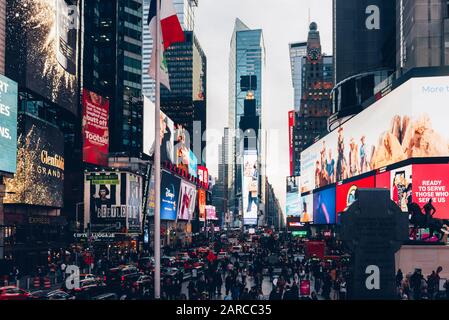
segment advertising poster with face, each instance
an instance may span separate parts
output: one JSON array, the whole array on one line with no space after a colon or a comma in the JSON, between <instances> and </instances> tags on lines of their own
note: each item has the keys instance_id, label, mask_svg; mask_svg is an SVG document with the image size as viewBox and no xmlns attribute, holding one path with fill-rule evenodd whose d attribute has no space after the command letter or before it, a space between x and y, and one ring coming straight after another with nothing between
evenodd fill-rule
<instances>
[{"instance_id":1,"label":"advertising poster with face","mask_svg":"<svg viewBox=\"0 0 449 320\"><path fill-rule=\"evenodd\" d=\"M162 112L160 114L160 133L161 155L161 163L167 161L174 164L174 145L175 137L174 122ZM153 156L155 148L155 121L154 117L155 113L155 105L148 97L144 97L144 115L143 152L149 156Z\"/></svg>"},{"instance_id":2,"label":"advertising poster with face","mask_svg":"<svg viewBox=\"0 0 449 320\"><path fill-rule=\"evenodd\" d=\"M162 170L161 191L160 207L161 216L161 220L166 220L175 221L177 217L177 212L179 204L178 202L179 198L180 184L180 178L177 177Z\"/></svg>"},{"instance_id":3,"label":"advertising poster with face","mask_svg":"<svg viewBox=\"0 0 449 320\"><path fill-rule=\"evenodd\" d=\"M243 156L243 167L242 174L243 172L242 185L243 208L244 224L247 225L257 225L258 209L258 193L259 195L258 188L259 179L258 164L257 155L256 151L246 150Z\"/></svg>"},{"instance_id":4,"label":"advertising poster with face","mask_svg":"<svg viewBox=\"0 0 449 320\"><path fill-rule=\"evenodd\" d=\"M413 191L412 190L412 165L390 171L390 185L391 199L400 207L403 212L407 212L408 210L407 204L411 204Z\"/></svg>"},{"instance_id":5,"label":"advertising poster with face","mask_svg":"<svg viewBox=\"0 0 449 320\"><path fill-rule=\"evenodd\" d=\"M449 127L447 123L447 102L449 98L449 77L427 77L425 78L414 78L409 80L378 101L351 119L343 125L301 153L301 193L307 192L334 182L340 181L411 158L440 157L449 156Z\"/></svg>"},{"instance_id":6,"label":"advertising poster with face","mask_svg":"<svg viewBox=\"0 0 449 320\"><path fill-rule=\"evenodd\" d=\"M127 218L127 182L126 184L127 173L121 172L94 172L85 174L85 217L90 217L91 231L102 232L106 231L113 232L124 232L126 228Z\"/></svg>"},{"instance_id":7,"label":"advertising poster with face","mask_svg":"<svg viewBox=\"0 0 449 320\"><path fill-rule=\"evenodd\" d=\"M178 220L192 220L194 213L195 208L196 192L196 187L192 184L188 183L183 180L181 180L179 196L179 200L178 201L179 205L178 216Z\"/></svg>"},{"instance_id":8,"label":"advertising poster with face","mask_svg":"<svg viewBox=\"0 0 449 320\"><path fill-rule=\"evenodd\" d=\"M287 217L299 217L301 212L301 198L299 190L300 186L300 177L287 177L286 188L287 188L286 199L286 211Z\"/></svg>"},{"instance_id":9,"label":"advertising poster with face","mask_svg":"<svg viewBox=\"0 0 449 320\"><path fill-rule=\"evenodd\" d=\"M198 174L198 179L203 183L204 183L206 188L208 188L209 180L208 170L206 167L202 166L198 166L197 168Z\"/></svg>"},{"instance_id":10,"label":"advertising poster with face","mask_svg":"<svg viewBox=\"0 0 449 320\"><path fill-rule=\"evenodd\" d=\"M207 207L206 205L206 210L207 220L211 220L213 221L218 220L218 218L216 212L216 207L214 206L208 205Z\"/></svg>"}]
</instances>

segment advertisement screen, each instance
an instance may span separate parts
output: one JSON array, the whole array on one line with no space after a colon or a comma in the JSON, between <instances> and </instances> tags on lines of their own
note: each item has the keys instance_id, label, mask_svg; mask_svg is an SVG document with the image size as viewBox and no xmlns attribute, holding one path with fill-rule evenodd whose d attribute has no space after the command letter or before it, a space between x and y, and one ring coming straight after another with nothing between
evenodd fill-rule
<instances>
[{"instance_id":1,"label":"advertisement screen","mask_svg":"<svg viewBox=\"0 0 449 320\"><path fill-rule=\"evenodd\" d=\"M449 77L427 77L410 79L399 87L348 121L340 127L301 153L301 193L307 192L334 182L340 181L411 158L440 157L449 156L449 128L447 121L447 102L449 98Z\"/></svg>"},{"instance_id":2,"label":"advertisement screen","mask_svg":"<svg viewBox=\"0 0 449 320\"><path fill-rule=\"evenodd\" d=\"M201 182L205 184L206 188L208 188L209 180L208 170L206 167L202 166L198 166L197 169L198 173L198 177Z\"/></svg>"},{"instance_id":3,"label":"advertisement screen","mask_svg":"<svg viewBox=\"0 0 449 320\"><path fill-rule=\"evenodd\" d=\"M205 190L199 189L198 192L198 198L199 216L199 220L201 221L205 221L206 215L206 194Z\"/></svg>"},{"instance_id":4,"label":"advertisement screen","mask_svg":"<svg viewBox=\"0 0 449 320\"><path fill-rule=\"evenodd\" d=\"M378 173L376 175L375 181L376 183L376 188L379 188L386 189L390 190L390 172L388 171L380 173Z\"/></svg>"},{"instance_id":5,"label":"advertisement screen","mask_svg":"<svg viewBox=\"0 0 449 320\"><path fill-rule=\"evenodd\" d=\"M24 86L77 115L77 77L78 43L77 39L78 29L78 1L74 0L13 0L8 2L7 9L7 19L8 23L6 55L11 58L13 63L7 66L7 74Z\"/></svg>"},{"instance_id":6,"label":"advertisement screen","mask_svg":"<svg viewBox=\"0 0 449 320\"><path fill-rule=\"evenodd\" d=\"M356 200L355 197L356 190L359 188L374 188L375 184L375 179L373 175L369 177L347 183L341 185L337 185L336 190L336 212L339 213L345 211L346 208Z\"/></svg>"},{"instance_id":7,"label":"advertisement screen","mask_svg":"<svg viewBox=\"0 0 449 320\"><path fill-rule=\"evenodd\" d=\"M293 144L294 146L293 138L294 134L293 133L295 122L295 112L293 111L289 111L288 115L289 117L288 121L289 125L289 157L290 169L290 173L291 177L293 175L294 168L293 161L294 163L293 156Z\"/></svg>"},{"instance_id":8,"label":"advertisement screen","mask_svg":"<svg viewBox=\"0 0 449 320\"><path fill-rule=\"evenodd\" d=\"M90 216L90 225L92 231L107 231L124 232L126 227L126 173L112 172L93 173L85 173L85 216Z\"/></svg>"},{"instance_id":9,"label":"advertisement screen","mask_svg":"<svg viewBox=\"0 0 449 320\"><path fill-rule=\"evenodd\" d=\"M418 165L413 165L413 201L417 203L421 208L432 198L432 204L436 210L435 214L433 216L434 218L443 219L449 219L449 164L422 164Z\"/></svg>"},{"instance_id":10,"label":"advertisement screen","mask_svg":"<svg viewBox=\"0 0 449 320\"><path fill-rule=\"evenodd\" d=\"M390 171L390 183L391 199L400 207L403 212L407 212L408 210L407 204L412 202L412 165Z\"/></svg>"},{"instance_id":11,"label":"advertisement screen","mask_svg":"<svg viewBox=\"0 0 449 320\"><path fill-rule=\"evenodd\" d=\"M218 220L218 218L216 212L216 207L214 206L208 206L210 205L206 206L206 212L207 220Z\"/></svg>"},{"instance_id":12,"label":"advertisement screen","mask_svg":"<svg viewBox=\"0 0 449 320\"><path fill-rule=\"evenodd\" d=\"M0 172L12 173L16 173L17 153L17 112L18 90L18 84L2 75L0 75L0 151Z\"/></svg>"},{"instance_id":13,"label":"advertisement screen","mask_svg":"<svg viewBox=\"0 0 449 320\"><path fill-rule=\"evenodd\" d=\"M82 100L83 104L82 135L83 137L83 161L92 164L102 166L108 166L109 138L108 119L109 121L109 102L108 100L93 92L83 88Z\"/></svg>"},{"instance_id":14,"label":"advertisement screen","mask_svg":"<svg viewBox=\"0 0 449 320\"><path fill-rule=\"evenodd\" d=\"M17 141L17 171L13 178L5 180L7 194L3 202L10 204L24 204L62 208L63 204L64 176L64 137L60 130L54 126L41 120L28 115L19 115L19 122L20 132Z\"/></svg>"},{"instance_id":15,"label":"advertisement screen","mask_svg":"<svg viewBox=\"0 0 449 320\"><path fill-rule=\"evenodd\" d=\"M179 196L180 182L180 178L177 177L164 171L162 172L161 189L161 195L160 210L161 220L170 220L174 221L177 217L177 213Z\"/></svg>"},{"instance_id":16,"label":"advertisement screen","mask_svg":"<svg viewBox=\"0 0 449 320\"><path fill-rule=\"evenodd\" d=\"M194 153L190 150L189 151L189 157L188 170L189 174L195 177L197 177L197 170L198 162L196 157Z\"/></svg>"},{"instance_id":17,"label":"advertisement screen","mask_svg":"<svg viewBox=\"0 0 449 320\"><path fill-rule=\"evenodd\" d=\"M151 171L151 176L149 184L148 194L147 203L147 215L148 217L152 217L154 216L155 204L155 185L154 166Z\"/></svg>"},{"instance_id":18,"label":"advertisement screen","mask_svg":"<svg viewBox=\"0 0 449 320\"><path fill-rule=\"evenodd\" d=\"M128 192L127 203L127 227L128 233L138 233L141 231L142 221L142 177L135 175L131 175L129 174L127 178L127 188Z\"/></svg>"},{"instance_id":19,"label":"advertisement screen","mask_svg":"<svg viewBox=\"0 0 449 320\"><path fill-rule=\"evenodd\" d=\"M143 147L143 153L153 157L155 145L155 104L148 98L144 96L144 112ZM174 160L174 122L162 112L160 114L160 133L161 155L161 161L163 164L166 160L171 163L175 163Z\"/></svg>"},{"instance_id":20,"label":"advertisement screen","mask_svg":"<svg viewBox=\"0 0 449 320\"><path fill-rule=\"evenodd\" d=\"M287 217L299 217L301 213L301 206L300 185L300 177L287 177L286 189L286 211Z\"/></svg>"},{"instance_id":21,"label":"advertisement screen","mask_svg":"<svg viewBox=\"0 0 449 320\"><path fill-rule=\"evenodd\" d=\"M258 176L259 178L257 155L256 151L252 151L246 150L243 156L243 164L244 166L242 172L243 173L242 184L243 209L244 225L257 225L258 209Z\"/></svg>"},{"instance_id":22,"label":"advertisement screen","mask_svg":"<svg viewBox=\"0 0 449 320\"><path fill-rule=\"evenodd\" d=\"M335 188L327 189L313 194L314 212L314 224L322 224L320 225L329 224L336 224L336 201Z\"/></svg>"},{"instance_id":23,"label":"advertisement screen","mask_svg":"<svg viewBox=\"0 0 449 320\"><path fill-rule=\"evenodd\" d=\"M183 180L181 180L179 196L179 201L178 220L191 220L193 217L195 208L196 192L196 187L192 184L188 183Z\"/></svg>"},{"instance_id":24,"label":"advertisement screen","mask_svg":"<svg viewBox=\"0 0 449 320\"><path fill-rule=\"evenodd\" d=\"M300 217L301 217L300 221L303 223L309 223L313 222L313 196L314 195L311 194L304 196L301 197L301 212Z\"/></svg>"}]
</instances>

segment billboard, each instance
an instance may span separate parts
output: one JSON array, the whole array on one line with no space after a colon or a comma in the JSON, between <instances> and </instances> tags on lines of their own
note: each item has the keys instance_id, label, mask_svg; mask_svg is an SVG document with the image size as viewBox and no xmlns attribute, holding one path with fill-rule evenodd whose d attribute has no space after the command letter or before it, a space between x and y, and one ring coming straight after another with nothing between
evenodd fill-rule
<instances>
[{"instance_id":1,"label":"billboard","mask_svg":"<svg viewBox=\"0 0 449 320\"><path fill-rule=\"evenodd\" d=\"M390 172L388 171L384 171L386 172L380 172L376 174L375 181L376 184L375 185L376 188L381 188L390 190Z\"/></svg>"},{"instance_id":2,"label":"billboard","mask_svg":"<svg viewBox=\"0 0 449 320\"><path fill-rule=\"evenodd\" d=\"M177 177L165 171L162 171L161 187L160 212L161 220L169 220L174 221L177 217L178 205L180 185L180 178Z\"/></svg>"},{"instance_id":3,"label":"billboard","mask_svg":"<svg viewBox=\"0 0 449 320\"><path fill-rule=\"evenodd\" d=\"M243 158L242 183L243 212L244 224L247 225L257 225L258 209L258 187L259 179L258 164L258 159L256 150L245 150L244 153Z\"/></svg>"},{"instance_id":4,"label":"billboard","mask_svg":"<svg viewBox=\"0 0 449 320\"><path fill-rule=\"evenodd\" d=\"M154 167L152 167L151 172L151 176L149 184L148 194L147 203L147 213L146 213L148 217L152 217L154 216L155 204L155 182Z\"/></svg>"},{"instance_id":5,"label":"billboard","mask_svg":"<svg viewBox=\"0 0 449 320\"><path fill-rule=\"evenodd\" d=\"M313 223L316 224L326 225L331 224L336 224L336 200L335 187L330 188L313 194L313 206L314 218Z\"/></svg>"},{"instance_id":6,"label":"billboard","mask_svg":"<svg viewBox=\"0 0 449 320\"><path fill-rule=\"evenodd\" d=\"M198 165L197 167L198 177L200 181L204 184L207 190L209 183L209 177L208 170L206 167Z\"/></svg>"},{"instance_id":7,"label":"billboard","mask_svg":"<svg viewBox=\"0 0 449 320\"><path fill-rule=\"evenodd\" d=\"M369 177L357 180L336 186L336 212L339 213L345 211L346 208L355 201L355 193L358 188L375 188L375 179L374 175Z\"/></svg>"},{"instance_id":8,"label":"billboard","mask_svg":"<svg viewBox=\"0 0 449 320\"><path fill-rule=\"evenodd\" d=\"M408 210L407 204L412 202L412 166L411 165L404 167L390 171L390 185L391 199L400 207L403 212L407 212Z\"/></svg>"},{"instance_id":9,"label":"billboard","mask_svg":"<svg viewBox=\"0 0 449 320\"><path fill-rule=\"evenodd\" d=\"M292 176L293 175L294 167L293 150L294 146L293 138L294 136L293 132L295 123L295 112L293 111L289 111L288 115L289 117L288 121L289 135L289 151L290 171L290 176Z\"/></svg>"},{"instance_id":10,"label":"billboard","mask_svg":"<svg viewBox=\"0 0 449 320\"><path fill-rule=\"evenodd\" d=\"M18 87L17 83L0 74L0 150L3 150L0 153L0 172L12 173L16 173L17 153L17 111L18 91Z\"/></svg>"},{"instance_id":11,"label":"billboard","mask_svg":"<svg viewBox=\"0 0 449 320\"><path fill-rule=\"evenodd\" d=\"M144 96L144 118L143 141L143 153L153 157L155 145L155 105L148 97ZM161 155L161 162L170 161L168 162L174 163L174 136L174 122L162 112L160 112L160 133Z\"/></svg>"},{"instance_id":12,"label":"billboard","mask_svg":"<svg viewBox=\"0 0 449 320\"><path fill-rule=\"evenodd\" d=\"M218 218L216 212L216 208L215 206L207 205L206 208L206 214L207 220L218 220Z\"/></svg>"},{"instance_id":13,"label":"billboard","mask_svg":"<svg viewBox=\"0 0 449 320\"><path fill-rule=\"evenodd\" d=\"M181 180L179 196L178 204L179 202L178 215L178 220L192 220L194 215L196 198L196 187L192 184L188 183L183 180Z\"/></svg>"},{"instance_id":14,"label":"billboard","mask_svg":"<svg viewBox=\"0 0 449 320\"><path fill-rule=\"evenodd\" d=\"M142 181L141 177L127 172L87 172L85 175L85 188L84 199L85 217L90 217L90 221L91 231L101 232L105 231L116 232L139 232L141 227Z\"/></svg>"},{"instance_id":15,"label":"billboard","mask_svg":"<svg viewBox=\"0 0 449 320\"><path fill-rule=\"evenodd\" d=\"M199 220L201 221L205 221L206 215L206 194L205 190L201 189L199 189L198 192L198 198L199 216Z\"/></svg>"},{"instance_id":16,"label":"billboard","mask_svg":"<svg viewBox=\"0 0 449 320\"><path fill-rule=\"evenodd\" d=\"M83 147L83 161L92 164L102 166L108 166L109 138L109 130L108 126L109 116L109 101L101 96L93 92L83 88L82 96L83 112L82 125Z\"/></svg>"},{"instance_id":17,"label":"billboard","mask_svg":"<svg viewBox=\"0 0 449 320\"><path fill-rule=\"evenodd\" d=\"M301 209L300 217L300 221L303 223L309 223L313 222L313 196L314 195L311 194L304 196L302 196L301 199L300 205L301 203L300 211Z\"/></svg>"},{"instance_id":18,"label":"billboard","mask_svg":"<svg viewBox=\"0 0 449 320\"><path fill-rule=\"evenodd\" d=\"M51 124L26 114L19 115L19 124L20 132L17 142L17 170L13 178L5 179L6 191L7 193L4 199L4 203L11 204L23 204L61 208L63 207L64 173L64 139L63 135L59 129Z\"/></svg>"},{"instance_id":19,"label":"billboard","mask_svg":"<svg viewBox=\"0 0 449 320\"><path fill-rule=\"evenodd\" d=\"M421 208L428 202L431 197L433 201L432 204L435 207L436 211L432 217L442 219L449 219L449 164L421 164L417 165L413 165L413 183L412 187L413 197L413 201L417 203Z\"/></svg>"},{"instance_id":20,"label":"billboard","mask_svg":"<svg viewBox=\"0 0 449 320\"><path fill-rule=\"evenodd\" d=\"M78 6L78 0L12 0L7 2L7 40L6 54L10 63L6 68L6 74L18 81L20 85L25 87L66 109L72 113L77 115L78 97L77 65L79 52L77 35L79 27Z\"/></svg>"},{"instance_id":21,"label":"billboard","mask_svg":"<svg viewBox=\"0 0 449 320\"><path fill-rule=\"evenodd\" d=\"M331 183L340 181L411 158L442 157L449 156L449 127L447 123L447 101L449 97L449 77L427 77L410 79L383 98L370 106L319 141L301 153L301 192L304 193Z\"/></svg>"},{"instance_id":22,"label":"billboard","mask_svg":"<svg viewBox=\"0 0 449 320\"><path fill-rule=\"evenodd\" d=\"M197 172L198 162L197 158L193 152L191 151L193 150L189 150L189 156L188 171L191 176L197 177Z\"/></svg>"},{"instance_id":23,"label":"billboard","mask_svg":"<svg viewBox=\"0 0 449 320\"><path fill-rule=\"evenodd\" d=\"M296 177L287 177L286 189L286 211L287 217L299 217L301 212L301 206L300 185L300 177Z\"/></svg>"}]
</instances>

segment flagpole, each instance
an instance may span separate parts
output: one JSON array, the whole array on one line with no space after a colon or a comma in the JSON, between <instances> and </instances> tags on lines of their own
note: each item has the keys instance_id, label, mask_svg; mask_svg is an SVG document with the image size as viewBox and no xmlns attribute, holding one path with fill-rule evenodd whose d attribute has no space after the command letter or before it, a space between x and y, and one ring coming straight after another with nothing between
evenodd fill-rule
<instances>
[{"instance_id":1,"label":"flagpole","mask_svg":"<svg viewBox=\"0 0 449 320\"><path fill-rule=\"evenodd\" d=\"M161 175L160 132L160 66L161 62L160 57L160 44L161 42L159 38L161 36L160 31L161 26L160 23L160 0L151 0L156 2L156 38L153 47L156 51L155 58L156 56L156 64L155 87L156 91L155 98L155 148L154 157L155 179L155 202L154 225L155 229L154 236L154 256L155 260L154 281L154 299L160 299L161 293L161 260L160 229L160 211Z\"/></svg>"}]
</instances>

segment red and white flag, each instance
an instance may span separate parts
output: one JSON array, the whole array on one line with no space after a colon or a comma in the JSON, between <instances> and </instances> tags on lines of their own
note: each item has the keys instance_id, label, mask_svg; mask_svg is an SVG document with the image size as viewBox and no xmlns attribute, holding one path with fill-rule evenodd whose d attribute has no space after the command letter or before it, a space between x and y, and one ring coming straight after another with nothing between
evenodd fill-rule
<instances>
[{"instance_id":1,"label":"red and white flag","mask_svg":"<svg viewBox=\"0 0 449 320\"><path fill-rule=\"evenodd\" d=\"M159 39L162 43L161 53L159 51L160 67L159 75L160 83L163 84L170 91L170 87L168 70L164 55L164 51L174 43L183 42L185 41L185 37L174 7L172 0L158 0L161 1L160 10L160 33ZM156 0L151 0L148 19L148 23L150 27L150 31L153 39L156 39L156 29L157 24L156 13ZM156 78L156 43L153 42L152 56L149 71L150 76L154 79Z\"/></svg>"}]
</instances>

